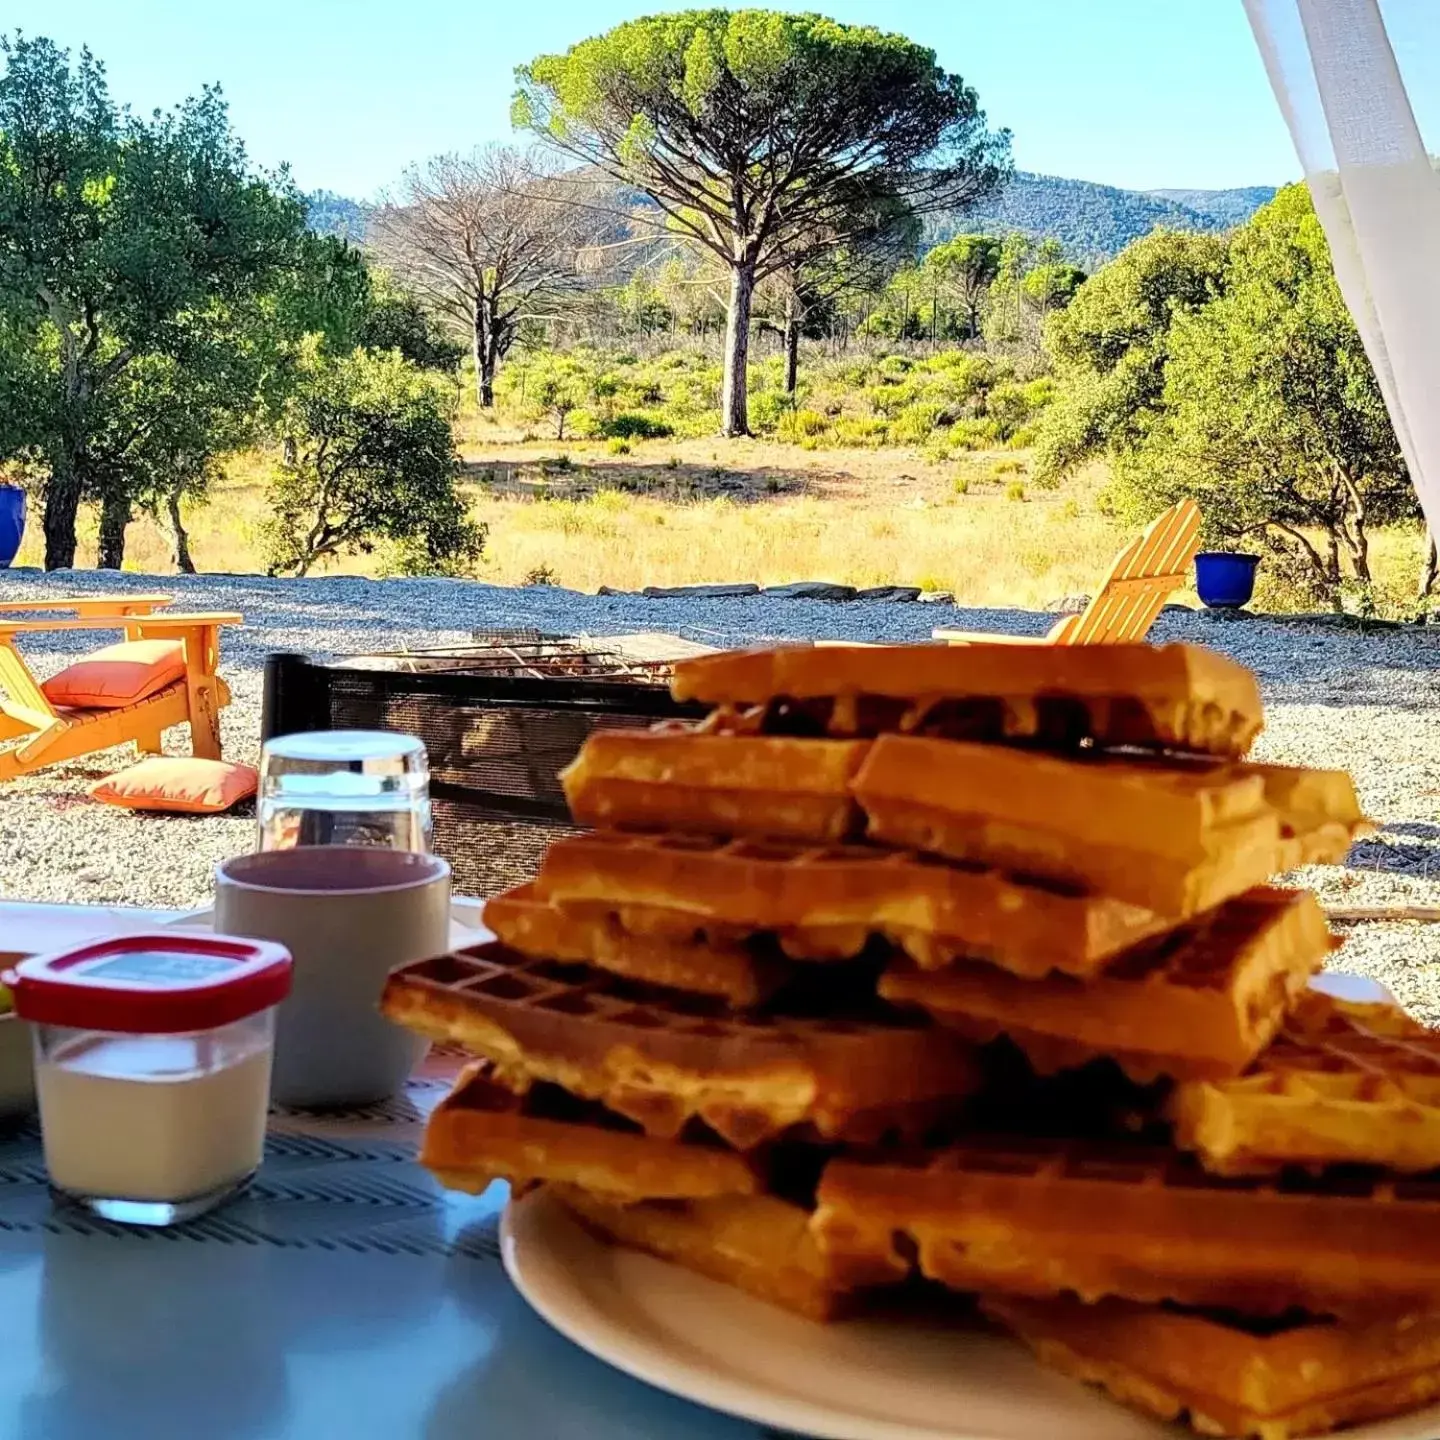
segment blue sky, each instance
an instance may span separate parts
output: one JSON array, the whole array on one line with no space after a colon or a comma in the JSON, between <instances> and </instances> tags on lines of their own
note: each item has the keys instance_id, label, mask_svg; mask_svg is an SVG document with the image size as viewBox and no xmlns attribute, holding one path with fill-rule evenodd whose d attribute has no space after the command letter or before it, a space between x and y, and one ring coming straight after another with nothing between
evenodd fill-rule
<instances>
[{"instance_id":1,"label":"blue sky","mask_svg":"<svg viewBox=\"0 0 1440 1440\"><path fill-rule=\"evenodd\" d=\"M268 166L288 160L299 183L365 198L396 178L407 162L509 135L508 112L513 66L642 12L683 7L620 0L237 0L5 0L3 24L74 47L87 43L107 64L114 95L143 109L169 105L206 82L220 81L254 160ZM1026 169L1130 187L1208 187L1284 182L1299 170L1244 17L1241 0L801 0L770 0L782 9L820 9L840 20L878 24L926 44L979 91L992 123L1011 127L1017 164ZM1433 150L1440 142L1440 0L1387 0L1386 16Z\"/></svg>"}]
</instances>

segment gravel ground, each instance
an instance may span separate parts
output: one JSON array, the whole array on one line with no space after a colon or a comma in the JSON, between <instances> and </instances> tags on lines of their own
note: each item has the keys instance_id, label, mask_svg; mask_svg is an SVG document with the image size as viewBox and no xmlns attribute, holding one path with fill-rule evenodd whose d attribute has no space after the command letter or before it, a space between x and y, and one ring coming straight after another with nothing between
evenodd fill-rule
<instances>
[{"instance_id":1,"label":"gravel ground","mask_svg":"<svg viewBox=\"0 0 1440 1440\"><path fill-rule=\"evenodd\" d=\"M715 601L596 597L554 588L507 589L461 582L341 578L283 581L246 576L148 577L116 574L7 572L0 579L0 600L125 589L172 591L180 608L241 611L247 624L224 634L222 670L235 695L223 721L227 757L253 762L257 755L262 664L268 651L286 649L321 655L468 641L474 629L525 626L589 635L660 629L715 645L809 638L915 641L941 623L979 630L1040 634L1054 617L1019 611L964 611L928 604L839 604L758 598ZM1258 672L1267 701L1267 725L1256 758L1349 769L1380 831L1356 845L1344 866L1316 867L1302 876L1331 905L1440 904L1440 729L1440 635L1411 631L1361 634L1310 624L1251 620L1226 624L1201 615L1166 613L1156 628L1155 639L1199 641L1223 649ZM253 814L206 818L142 816L90 802L85 785L129 763L130 751L109 751L14 782L0 792L0 897L186 907L208 903L213 864L252 845ZM1337 965L1382 980L1415 1012L1440 1024L1440 927L1410 922L1354 925ZM96 643L83 633L28 637L23 647L38 673L48 675ZM183 753L184 732L172 732L167 741Z\"/></svg>"}]
</instances>

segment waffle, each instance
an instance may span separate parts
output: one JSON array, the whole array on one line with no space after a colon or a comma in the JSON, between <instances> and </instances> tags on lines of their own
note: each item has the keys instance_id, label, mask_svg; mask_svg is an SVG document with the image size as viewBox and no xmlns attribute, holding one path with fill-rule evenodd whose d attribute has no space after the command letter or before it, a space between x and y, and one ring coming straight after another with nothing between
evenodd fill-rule
<instances>
[{"instance_id":1,"label":"waffle","mask_svg":"<svg viewBox=\"0 0 1440 1440\"><path fill-rule=\"evenodd\" d=\"M1063 975L1027 980L982 964L961 964L927 973L907 961L898 962L880 979L880 995L897 1003L918 1004L938 1019L981 1041L1007 1034L1042 1074L1109 1056L1134 1080L1145 1084L1161 1076L1230 1078L1239 1075L1280 1029L1287 1009L1335 944L1321 907L1309 891L1257 889L1165 936L1144 943L1114 962L1101 976L1084 982Z\"/></svg>"},{"instance_id":2,"label":"waffle","mask_svg":"<svg viewBox=\"0 0 1440 1440\"><path fill-rule=\"evenodd\" d=\"M433 1039L454 1042L493 1062L506 1082L520 1089L536 1081L551 1082L635 1120L651 1135L674 1139L691 1119L698 1119L739 1149L748 1149L798 1126L827 1139L869 1139L892 1133L917 1134L949 1115L979 1083L973 1048L945 1030L896 1014L872 996L847 1014L838 1006L819 1015L782 1017L730 1011L721 1001L642 986L594 969L527 957L493 944L399 967L387 981L380 1008L390 1018Z\"/></svg>"},{"instance_id":3,"label":"waffle","mask_svg":"<svg viewBox=\"0 0 1440 1440\"><path fill-rule=\"evenodd\" d=\"M1291 1308L1349 1316L1440 1310L1440 1182L1339 1176L1271 1181L1216 1178L1173 1151L1137 1145L1000 1139L963 1145L908 1161L837 1159L828 1164L820 1185L814 1226L817 1242L843 1276L853 1266L867 1275L888 1258L897 1278L910 1270L912 1254L922 1275L958 1290L984 1290L1041 1297L1072 1291L1083 1299L1119 1298L1226 1308L1253 1315L1277 1315Z\"/></svg>"},{"instance_id":4,"label":"waffle","mask_svg":"<svg viewBox=\"0 0 1440 1440\"><path fill-rule=\"evenodd\" d=\"M478 1194L499 1177L521 1185L539 1180L576 1184L621 1203L650 1199L690 1199L756 1193L760 1187L755 1171L745 1158L726 1147L647 1137L638 1126L592 1102L580 1101L553 1086L535 1085L520 1095L498 1082L488 1061L469 1064L427 1122L419 1159L449 1188Z\"/></svg>"},{"instance_id":5,"label":"waffle","mask_svg":"<svg viewBox=\"0 0 1440 1440\"><path fill-rule=\"evenodd\" d=\"M998 643L973 646L800 647L715 654L677 664L672 687L675 698L719 706L714 728L839 737L899 732L983 741L1034 740L1055 749L1089 742L1105 747L1161 748L1231 757L1243 756L1264 724L1258 685L1249 670L1214 652L1187 645L1034 646Z\"/></svg>"},{"instance_id":6,"label":"waffle","mask_svg":"<svg viewBox=\"0 0 1440 1440\"><path fill-rule=\"evenodd\" d=\"M717 737L685 731L653 732L615 729L594 731L573 763L560 776L573 818L582 825L684 831L724 835L770 835L822 841L842 841L856 832L860 818L848 788L868 748L867 742L765 737Z\"/></svg>"},{"instance_id":7,"label":"waffle","mask_svg":"<svg viewBox=\"0 0 1440 1440\"><path fill-rule=\"evenodd\" d=\"M735 939L710 939L693 926L670 925L671 935L653 916L620 914L604 906L557 906L539 898L529 883L487 901L484 911L485 923L506 946L527 955L588 964L631 979L694 993L720 997L739 1007L752 1007L771 995L785 980L789 971L784 964ZM626 928L625 919L634 919L638 929Z\"/></svg>"},{"instance_id":8,"label":"waffle","mask_svg":"<svg viewBox=\"0 0 1440 1440\"><path fill-rule=\"evenodd\" d=\"M1250 1326L1227 1317L1155 1309L1114 1301L1088 1306L1073 1299L1039 1301L992 1295L981 1300L986 1313L1018 1334L1043 1362L1081 1380L1102 1385L1114 1398L1168 1421L1188 1415L1193 1428L1207 1435L1286 1440L1415 1409L1440 1395L1440 1315L1345 1325L1302 1319L1278 1326Z\"/></svg>"},{"instance_id":9,"label":"waffle","mask_svg":"<svg viewBox=\"0 0 1440 1440\"><path fill-rule=\"evenodd\" d=\"M887 734L875 742L853 785L873 840L966 861L990 864L1109 895L1178 919L1198 914L1258 884L1297 860L1335 862L1344 859L1360 816L1352 784L1344 774L1236 764L1177 764L1102 756L1068 758L966 743Z\"/></svg>"},{"instance_id":10,"label":"waffle","mask_svg":"<svg viewBox=\"0 0 1440 1440\"><path fill-rule=\"evenodd\" d=\"M691 916L690 925L733 926L742 934L777 932L787 954L803 954L809 941L822 941L832 953L857 953L871 932L884 935L926 969L947 965L959 958L982 958L1021 975L1042 975L1054 970L1081 976L1095 974L1120 952L1168 927L1156 914L1108 897L1083 895L1011 878L995 870L953 865L867 846L806 846L798 842L723 841L694 837L600 833L556 840L547 853L537 881L540 894L563 903L586 902L653 907L661 913Z\"/></svg>"},{"instance_id":11,"label":"waffle","mask_svg":"<svg viewBox=\"0 0 1440 1440\"><path fill-rule=\"evenodd\" d=\"M1282 868L1288 869L1311 863L1336 863L1343 860L1352 842L1375 828L1361 809L1351 776L1342 771L1250 763L1244 769L1260 776L1265 786L1267 800L1281 816L1283 843Z\"/></svg>"},{"instance_id":12,"label":"waffle","mask_svg":"<svg viewBox=\"0 0 1440 1440\"><path fill-rule=\"evenodd\" d=\"M850 1293L835 1283L808 1230L809 1213L801 1207L770 1196L726 1197L679 1204L616 1205L580 1189L553 1186L554 1194L591 1229L610 1241L671 1261L814 1320L837 1319L849 1307Z\"/></svg>"},{"instance_id":13,"label":"waffle","mask_svg":"<svg viewBox=\"0 0 1440 1440\"><path fill-rule=\"evenodd\" d=\"M1398 1007L1347 1003L1312 992L1247 1074L1224 1081L1196 1081L1177 1086L1168 1104L1178 1146L1197 1152L1206 1169L1221 1175L1267 1174L1290 1164L1312 1168L1344 1163L1375 1165L1407 1174L1440 1169L1440 1035L1408 1019Z\"/></svg>"}]
</instances>

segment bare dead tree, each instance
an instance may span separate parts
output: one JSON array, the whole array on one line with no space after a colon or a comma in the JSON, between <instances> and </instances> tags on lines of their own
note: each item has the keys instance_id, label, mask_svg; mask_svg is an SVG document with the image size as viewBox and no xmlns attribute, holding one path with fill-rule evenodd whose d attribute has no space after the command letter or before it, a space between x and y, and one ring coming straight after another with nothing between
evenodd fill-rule
<instances>
[{"instance_id":1,"label":"bare dead tree","mask_svg":"<svg viewBox=\"0 0 1440 1440\"><path fill-rule=\"evenodd\" d=\"M483 407L493 406L495 374L524 322L553 316L586 284L587 257L606 240L606 224L593 207L578 202L578 182L552 159L511 146L489 145L467 156L444 154L407 171L397 193L386 198L372 219L368 239L384 264L425 297L470 345L475 367L477 401Z\"/></svg>"}]
</instances>

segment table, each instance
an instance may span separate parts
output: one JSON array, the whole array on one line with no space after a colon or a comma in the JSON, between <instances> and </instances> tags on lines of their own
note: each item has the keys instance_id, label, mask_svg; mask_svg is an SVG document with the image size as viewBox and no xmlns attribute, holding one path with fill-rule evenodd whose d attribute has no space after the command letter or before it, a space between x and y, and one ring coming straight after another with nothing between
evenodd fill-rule
<instances>
[{"instance_id":1,"label":"table","mask_svg":"<svg viewBox=\"0 0 1440 1440\"><path fill-rule=\"evenodd\" d=\"M535 1317L508 1282L499 1261L498 1221L507 1191L498 1183L478 1198L443 1192L413 1160L423 1117L445 1092L460 1057L440 1052L416 1073L402 1100L337 1116L274 1115L262 1174L244 1197L169 1233L126 1230L54 1204L47 1188L35 1122L0 1128L0 1437L46 1440L481 1440L759 1440L757 1428L666 1396L595 1361ZM0 906L0 949L60 924L81 939L86 926L144 928L176 918L167 912L96 913L80 907Z\"/></svg>"},{"instance_id":2,"label":"table","mask_svg":"<svg viewBox=\"0 0 1440 1440\"><path fill-rule=\"evenodd\" d=\"M127 1231L51 1202L33 1121L0 1131L0 1440L464 1440L777 1440L782 1437L663 1394L589 1357L534 1316L509 1283L499 1262L498 1222L507 1194L502 1183L476 1198L444 1192L413 1159L423 1118L445 1093L460 1056L434 1053L396 1102L338 1115L275 1114L262 1173L244 1197L189 1225L167 1232ZM175 913L0 904L0 950L63 929L68 940L175 921ZM1357 977L1327 977L1327 987L1355 999L1386 998L1383 989Z\"/></svg>"}]
</instances>

